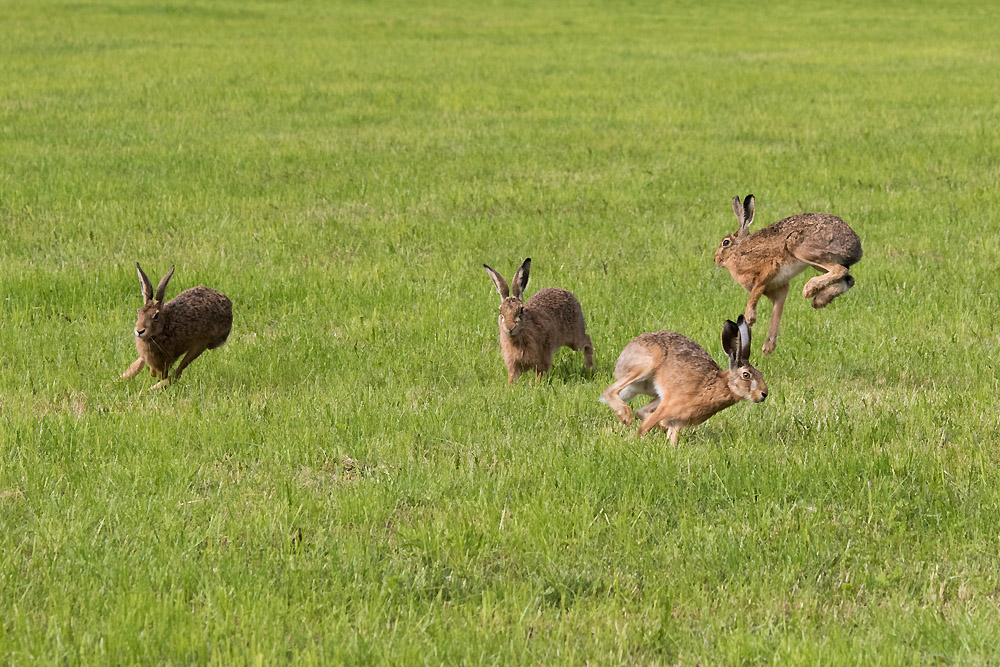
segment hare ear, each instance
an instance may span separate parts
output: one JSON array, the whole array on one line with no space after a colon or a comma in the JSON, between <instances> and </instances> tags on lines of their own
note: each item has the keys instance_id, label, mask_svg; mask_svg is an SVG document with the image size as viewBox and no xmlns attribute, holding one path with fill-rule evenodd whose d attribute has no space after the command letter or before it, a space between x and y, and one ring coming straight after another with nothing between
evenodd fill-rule
<instances>
[{"instance_id":1,"label":"hare ear","mask_svg":"<svg viewBox=\"0 0 1000 667\"><path fill-rule=\"evenodd\" d=\"M527 286L529 278L530 266L531 258L526 258L515 274L512 280L512 295L518 298L522 298L523 293Z\"/></svg>"},{"instance_id":2,"label":"hare ear","mask_svg":"<svg viewBox=\"0 0 1000 667\"><path fill-rule=\"evenodd\" d=\"M510 295L508 286L504 278L497 272L485 263L483 266L488 272L492 279L497 290L502 299L506 298Z\"/></svg>"},{"instance_id":3,"label":"hare ear","mask_svg":"<svg viewBox=\"0 0 1000 667\"><path fill-rule=\"evenodd\" d=\"M730 320L726 320L722 330L722 340L723 348L729 358L729 370L739 367L739 340L740 336L738 326Z\"/></svg>"},{"instance_id":4,"label":"hare ear","mask_svg":"<svg viewBox=\"0 0 1000 667\"><path fill-rule=\"evenodd\" d=\"M154 300L160 302L162 302L164 298L167 285L174 272L174 266L172 266L170 270L161 280L156 289Z\"/></svg>"},{"instance_id":5,"label":"hare ear","mask_svg":"<svg viewBox=\"0 0 1000 667\"><path fill-rule=\"evenodd\" d=\"M744 210L743 205L738 197L733 197L732 203L734 212L738 220L739 228L741 229L745 226L743 225L744 219Z\"/></svg>"},{"instance_id":6,"label":"hare ear","mask_svg":"<svg viewBox=\"0 0 1000 667\"><path fill-rule=\"evenodd\" d=\"M141 267L137 261L136 266L141 286L142 294L144 301L151 301L153 297L153 289L150 281L148 277L141 268Z\"/></svg>"},{"instance_id":7,"label":"hare ear","mask_svg":"<svg viewBox=\"0 0 1000 667\"><path fill-rule=\"evenodd\" d=\"M745 228L749 228L753 221L754 217L754 207L755 199L753 195L749 193L744 200L743 205L743 217L742 226Z\"/></svg>"},{"instance_id":8,"label":"hare ear","mask_svg":"<svg viewBox=\"0 0 1000 667\"><path fill-rule=\"evenodd\" d=\"M740 359L741 365L748 365L751 345L751 332L749 327L741 314L737 321L737 325L739 332L740 354Z\"/></svg>"}]
</instances>

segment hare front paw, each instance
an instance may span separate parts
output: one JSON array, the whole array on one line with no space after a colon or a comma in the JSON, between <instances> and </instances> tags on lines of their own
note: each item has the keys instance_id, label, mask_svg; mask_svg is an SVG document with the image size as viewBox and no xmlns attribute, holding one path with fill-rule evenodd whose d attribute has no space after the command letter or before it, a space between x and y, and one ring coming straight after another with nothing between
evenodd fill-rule
<instances>
[{"instance_id":1,"label":"hare front paw","mask_svg":"<svg viewBox=\"0 0 1000 667\"><path fill-rule=\"evenodd\" d=\"M747 308L744 314L744 319L748 326L753 326L757 319L757 315L756 308Z\"/></svg>"},{"instance_id":2,"label":"hare front paw","mask_svg":"<svg viewBox=\"0 0 1000 667\"><path fill-rule=\"evenodd\" d=\"M767 338L762 348L763 355L769 355L775 351L776 347L776 339Z\"/></svg>"}]
</instances>

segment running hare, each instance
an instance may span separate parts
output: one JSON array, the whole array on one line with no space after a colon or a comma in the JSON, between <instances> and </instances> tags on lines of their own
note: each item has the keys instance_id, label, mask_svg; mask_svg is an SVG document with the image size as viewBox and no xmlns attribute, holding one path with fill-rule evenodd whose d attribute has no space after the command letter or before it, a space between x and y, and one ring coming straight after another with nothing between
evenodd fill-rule
<instances>
[{"instance_id":1,"label":"running hare","mask_svg":"<svg viewBox=\"0 0 1000 667\"><path fill-rule=\"evenodd\" d=\"M484 264L502 299L499 310L499 336L502 355L508 370L508 384L513 383L525 370L534 369L539 377L551 368L554 352L564 344L574 350L583 350L587 369L593 368L593 344L585 329L585 322L580 304L571 292L563 289L548 288L539 291L526 302L521 301L529 279L530 258L526 258L512 279L513 292L509 289L505 279L488 265Z\"/></svg>"},{"instance_id":2,"label":"running hare","mask_svg":"<svg viewBox=\"0 0 1000 667\"><path fill-rule=\"evenodd\" d=\"M126 379L134 377L148 364L153 376L163 378L151 389L159 389L180 377L184 369L206 349L215 349L225 342L230 332L232 323L232 304L226 296L211 288L200 286L185 290L164 305L163 301L167 284L174 272L173 266L154 291L149 280L137 262L144 304L139 310L134 332L139 357L121 376ZM184 357L180 362L173 377L169 377L170 369L183 353Z\"/></svg>"},{"instance_id":3,"label":"running hare","mask_svg":"<svg viewBox=\"0 0 1000 667\"><path fill-rule=\"evenodd\" d=\"M744 399L749 399L759 403L765 400L768 391L760 372L749 364L750 330L741 314L735 324L727 319L722 330L722 344L729 358L729 370L722 370L701 346L680 334L666 331L641 334L627 344L616 363L614 374L616 381L604 391L601 400L609 405L623 423L632 424L633 411L626 403L639 394L653 396L652 400L634 414L642 421L639 432L640 437L656 424L668 433L672 444L677 445L680 428L698 425L720 411Z\"/></svg>"},{"instance_id":4,"label":"running hare","mask_svg":"<svg viewBox=\"0 0 1000 667\"><path fill-rule=\"evenodd\" d=\"M847 270L862 258L862 248L858 235L840 218L826 213L805 213L780 220L752 234L747 231L754 218L754 196L749 194L741 204L738 197L733 197L733 207L740 227L722 240L715 254L715 264L727 268L737 282L750 292L744 318L751 327L756 321L756 307L761 295L767 295L773 305L767 337L763 349L763 354L770 354L775 349L783 307L789 288L789 281L809 266L828 272L809 279L803 290L803 298L812 299L813 308L823 308L835 298L849 290L856 282Z\"/></svg>"}]
</instances>

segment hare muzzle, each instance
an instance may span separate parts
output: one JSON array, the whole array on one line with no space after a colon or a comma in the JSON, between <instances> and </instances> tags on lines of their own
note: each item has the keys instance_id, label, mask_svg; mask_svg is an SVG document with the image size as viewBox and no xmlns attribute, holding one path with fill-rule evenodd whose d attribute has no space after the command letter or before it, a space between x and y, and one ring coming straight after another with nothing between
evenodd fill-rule
<instances>
[{"instance_id":1,"label":"hare muzzle","mask_svg":"<svg viewBox=\"0 0 1000 667\"><path fill-rule=\"evenodd\" d=\"M750 399L756 403L761 403L767 398L768 392L767 387L763 383L756 380L752 380L751 383Z\"/></svg>"}]
</instances>

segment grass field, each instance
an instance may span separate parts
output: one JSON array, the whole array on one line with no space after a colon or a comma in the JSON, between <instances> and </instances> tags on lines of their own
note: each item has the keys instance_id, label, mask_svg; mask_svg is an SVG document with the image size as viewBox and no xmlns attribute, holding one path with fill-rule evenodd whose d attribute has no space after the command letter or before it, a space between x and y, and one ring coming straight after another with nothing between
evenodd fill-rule
<instances>
[{"instance_id":1,"label":"grass field","mask_svg":"<svg viewBox=\"0 0 1000 667\"><path fill-rule=\"evenodd\" d=\"M997 314L1000 303L1000 29L990 2L594 3L0 1L0 621L0 660L11 663L260 662L436 664L996 663L1000 658L1000 383ZM764 404L741 403L682 435L676 449L658 432L640 440L597 400L625 343L643 330L679 330L722 360L720 325L743 311L747 295L711 258L720 239L737 225L729 200L754 192L758 226L798 212L820 210L843 216L864 241L856 288L825 310L813 311L793 282L776 354L759 355L770 307L763 303L752 358L772 392ZM155 280L177 264L168 295L205 283L231 296L236 321L228 345L195 361L179 384L152 394L150 375L116 381L136 356L131 332L140 297L135 261ZM580 298L596 348L597 371L585 373L581 354L563 350L547 378L508 386L496 339L496 296L482 263L509 275L527 255L533 260L529 295L542 287L569 287Z\"/></svg>"}]
</instances>

